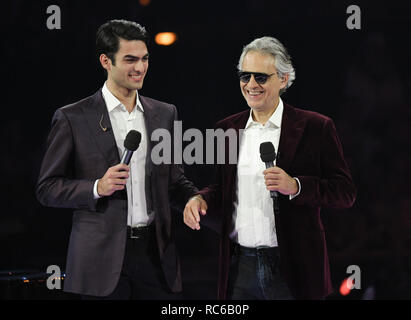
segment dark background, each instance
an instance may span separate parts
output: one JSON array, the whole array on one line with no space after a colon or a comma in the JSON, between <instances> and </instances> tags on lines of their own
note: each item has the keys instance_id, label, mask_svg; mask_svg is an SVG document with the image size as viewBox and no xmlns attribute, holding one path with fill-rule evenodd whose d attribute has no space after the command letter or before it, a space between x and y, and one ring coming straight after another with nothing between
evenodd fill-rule
<instances>
[{"instance_id":1,"label":"dark background","mask_svg":"<svg viewBox=\"0 0 411 320\"><path fill-rule=\"evenodd\" d=\"M141 94L175 104L185 128L211 129L217 120L248 108L240 92L235 69L243 46L259 36L275 36L288 48L296 70L296 81L281 98L289 104L325 114L335 121L358 191L358 197L354 206L347 210L323 210L322 215L326 231L335 292L329 299L411 299L411 219L409 189L410 173L409 169L411 80L411 71L409 38L411 23L409 1L271 1L251 0L229 1L168 1L152 0L148 6L141 6L138 1L14 1L3 2L1 12L1 76L2 80L0 128L2 141L1 169L0 260L0 285L6 286L2 297L49 298L76 298L59 292L46 290L43 282L37 291L29 289L37 282L21 285L18 280L7 279L6 275L44 272L49 264L64 267L71 224L71 211L41 207L35 198L34 189L52 116L57 108L91 95L103 85L105 78L94 52L95 31L107 20L120 18L137 21L147 28L153 39L157 32L176 31L179 40L171 47L152 45L150 49L150 67ZM218 235L207 228L195 233L183 225L181 213L176 212L175 224L182 262L185 297L189 299L214 299L216 294ZM343 298L339 293L339 287L349 265L357 265L361 267L362 288ZM186 166L186 175L201 188L208 184L211 171L211 166ZM361 30L347 30L347 6L357 4L361 10ZM47 30L47 7L54 4L61 8L61 30Z\"/></svg>"}]
</instances>

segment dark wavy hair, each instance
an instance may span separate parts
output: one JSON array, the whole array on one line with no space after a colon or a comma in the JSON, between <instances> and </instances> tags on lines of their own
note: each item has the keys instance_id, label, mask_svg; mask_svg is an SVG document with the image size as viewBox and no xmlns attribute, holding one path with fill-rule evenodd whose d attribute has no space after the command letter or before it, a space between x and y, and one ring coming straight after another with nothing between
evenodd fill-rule
<instances>
[{"instance_id":1,"label":"dark wavy hair","mask_svg":"<svg viewBox=\"0 0 411 320\"><path fill-rule=\"evenodd\" d=\"M144 42L148 48L149 44L149 36L145 28L136 22L124 20L111 20L100 26L97 32L96 37L96 53L98 58L102 54L104 54L112 60L113 65L115 65L115 59L114 57L117 52L119 48L119 42L120 38L127 40L140 40Z\"/></svg>"}]
</instances>

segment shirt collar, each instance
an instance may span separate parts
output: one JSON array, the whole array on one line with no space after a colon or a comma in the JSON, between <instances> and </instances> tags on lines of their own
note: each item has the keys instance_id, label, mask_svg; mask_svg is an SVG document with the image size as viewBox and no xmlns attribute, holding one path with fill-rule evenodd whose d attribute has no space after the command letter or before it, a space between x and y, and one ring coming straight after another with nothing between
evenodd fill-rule
<instances>
[{"instance_id":1,"label":"shirt collar","mask_svg":"<svg viewBox=\"0 0 411 320\"><path fill-rule=\"evenodd\" d=\"M277 107L275 111L266 123L265 126L273 126L279 128L281 128L282 118L284 106L281 98L279 98L279 102ZM252 114L252 110L250 110L250 114L246 125L245 128L246 129L252 126L261 124L253 120Z\"/></svg>"},{"instance_id":2,"label":"shirt collar","mask_svg":"<svg viewBox=\"0 0 411 320\"><path fill-rule=\"evenodd\" d=\"M109 113L122 104L110 91L107 86L105 81L102 90L103 97L106 103L107 108ZM136 92L136 105L139 110L143 112L144 112L144 109L139 99L139 95L137 89Z\"/></svg>"}]
</instances>

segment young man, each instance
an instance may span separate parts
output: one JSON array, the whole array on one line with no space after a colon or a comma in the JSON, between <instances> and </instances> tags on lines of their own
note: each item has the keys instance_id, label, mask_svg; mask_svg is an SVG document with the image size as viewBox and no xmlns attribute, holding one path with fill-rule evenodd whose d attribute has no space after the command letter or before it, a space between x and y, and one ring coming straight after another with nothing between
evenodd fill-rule
<instances>
[{"instance_id":1,"label":"young man","mask_svg":"<svg viewBox=\"0 0 411 320\"><path fill-rule=\"evenodd\" d=\"M325 116L293 107L283 102L280 96L293 82L295 74L289 55L283 45L276 38L264 37L255 40L244 47L238 66L241 91L250 109L231 116L217 123L216 127L225 130L232 128L238 131L244 129L240 145L237 165L225 164L217 166L215 183L204 189L187 203L184 212L184 222L193 229L199 229L201 215L207 214L203 219L218 213L222 221L220 251L218 298L243 299L322 299L332 291L324 231L320 216L320 207L348 208L353 204L356 192L333 121ZM267 169L260 158L259 145L264 142L271 142L278 153L275 166ZM279 210L273 214L273 202L269 190L279 193Z\"/></svg>"},{"instance_id":2,"label":"young man","mask_svg":"<svg viewBox=\"0 0 411 320\"><path fill-rule=\"evenodd\" d=\"M149 138L154 129L163 128L171 132L177 116L176 108L172 105L139 95L148 69L149 52L147 47L148 37L146 29L133 21L113 20L102 25L97 32L96 45L100 63L107 73L107 80L102 88L93 95L73 104L60 108L55 112L37 185L37 196L42 205L60 208L74 208L73 223L68 251L65 284L65 291L81 294L85 298L120 299L178 299L182 290L179 259L177 255L171 223L170 200L180 199L184 204L197 190L193 184L185 178L182 166L161 164L154 166L150 156L153 145ZM129 165L120 164L120 157L124 150L124 140L130 129L141 132L141 143L133 155Z\"/></svg>"}]
</instances>

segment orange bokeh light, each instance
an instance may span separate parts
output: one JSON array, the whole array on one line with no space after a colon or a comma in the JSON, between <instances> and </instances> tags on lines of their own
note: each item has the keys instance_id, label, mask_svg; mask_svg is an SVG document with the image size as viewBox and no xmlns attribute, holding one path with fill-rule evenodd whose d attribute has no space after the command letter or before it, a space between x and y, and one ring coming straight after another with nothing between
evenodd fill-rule
<instances>
[{"instance_id":1,"label":"orange bokeh light","mask_svg":"<svg viewBox=\"0 0 411 320\"><path fill-rule=\"evenodd\" d=\"M344 296L348 295L353 287L353 280L349 278L346 279L342 281L340 288L340 294Z\"/></svg>"},{"instance_id":2,"label":"orange bokeh light","mask_svg":"<svg viewBox=\"0 0 411 320\"><path fill-rule=\"evenodd\" d=\"M155 42L159 45L169 46L170 45L174 43L177 39L177 35L173 32L160 32L162 33L158 33L155 37Z\"/></svg>"},{"instance_id":3,"label":"orange bokeh light","mask_svg":"<svg viewBox=\"0 0 411 320\"><path fill-rule=\"evenodd\" d=\"M150 4L151 0L139 0L140 5L144 6L148 6Z\"/></svg>"}]
</instances>

